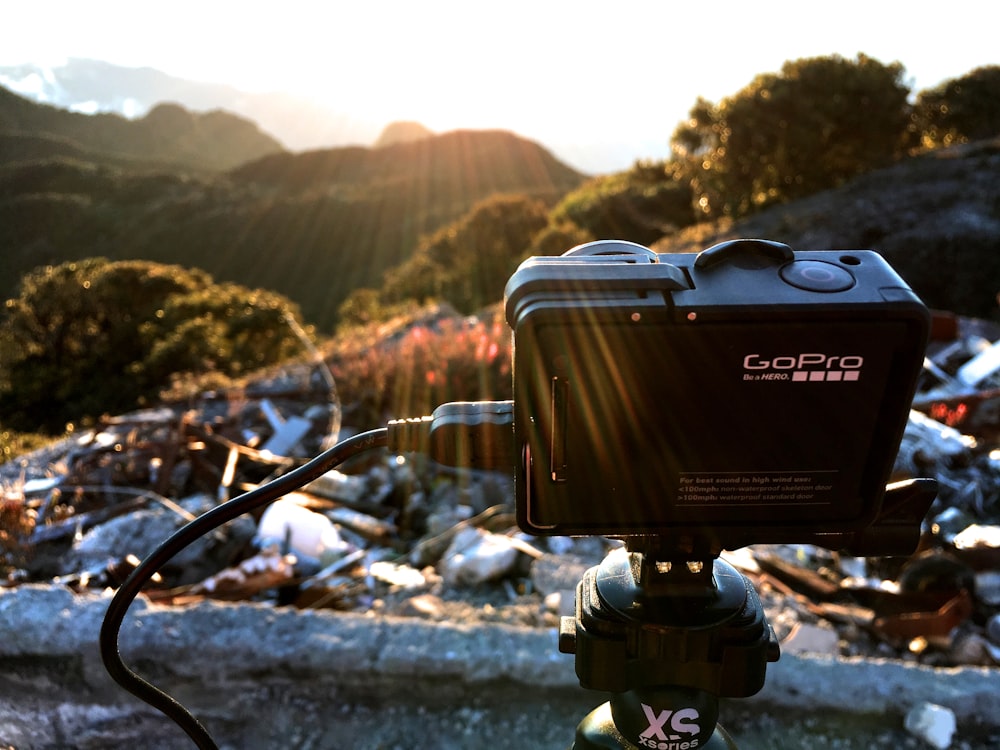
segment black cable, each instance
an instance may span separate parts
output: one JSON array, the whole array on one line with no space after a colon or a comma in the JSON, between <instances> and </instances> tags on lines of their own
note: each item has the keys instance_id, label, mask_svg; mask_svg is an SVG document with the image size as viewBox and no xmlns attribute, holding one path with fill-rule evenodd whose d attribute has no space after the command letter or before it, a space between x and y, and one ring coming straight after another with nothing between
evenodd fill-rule
<instances>
[{"instance_id":1,"label":"black cable","mask_svg":"<svg viewBox=\"0 0 1000 750\"><path fill-rule=\"evenodd\" d=\"M164 714L182 728L201 750L217 750L217 746L203 725L177 701L138 675L124 663L119 650L119 636L122 623L131 603L157 571L176 554L205 534L226 522L267 504L317 478L357 454L370 449L387 446L387 430L383 428L363 433L339 443L302 466L268 483L214 508L182 527L146 557L124 582L111 600L103 621L99 640L101 655L106 670L119 685Z\"/></svg>"}]
</instances>

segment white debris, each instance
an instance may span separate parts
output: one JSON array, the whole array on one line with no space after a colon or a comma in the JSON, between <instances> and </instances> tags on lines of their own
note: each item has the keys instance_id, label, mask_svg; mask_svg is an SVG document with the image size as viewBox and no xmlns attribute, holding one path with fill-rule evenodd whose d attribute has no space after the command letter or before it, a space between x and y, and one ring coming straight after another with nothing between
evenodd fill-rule
<instances>
[{"instance_id":1,"label":"white debris","mask_svg":"<svg viewBox=\"0 0 1000 750\"><path fill-rule=\"evenodd\" d=\"M364 476L348 475L336 470L331 470L304 486L304 491L323 497L344 502L357 502L367 497L370 492L369 482Z\"/></svg>"},{"instance_id":2,"label":"white debris","mask_svg":"<svg viewBox=\"0 0 1000 750\"><path fill-rule=\"evenodd\" d=\"M937 421L918 411L911 409L905 430L901 452L907 449L911 451L919 450L928 458L961 456L976 447L977 441L973 436L964 435L954 428Z\"/></svg>"},{"instance_id":3,"label":"white debris","mask_svg":"<svg viewBox=\"0 0 1000 750\"><path fill-rule=\"evenodd\" d=\"M311 421L302 417L293 416L279 426L262 448L262 452L278 456L289 456L293 450L311 430L313 426Z\"/></svg>"},{"instance_id":4,"label":"white debris","mask_svg":"<svg viewBox=\"0 0 1000 750\"><path fill-rule=\"evenodd\" d=\"M446 582L453 585L472 585L500 578L510 573L516 562L520 545L514 540L507 536L496 534L474 527L463 527L455 536L440 563L440 573Z\"/></svg>"},{"instance_id":5,"label":"white debris","mask_svg":"<svg viewBox=\"0 0 1000 750\"><path fill-rule=\"evenodd\" d=\"M955 536L952 542L957 549L966 550L985 548L1000 549L1000 526L992 525L972 524Z\"/></svg>"},{"instance_id":6,"label":"white debris","mask_svg":"<svg viewBox=\"0 0 1000 750\"><path fill-rule=\"evenodd\" d=\"M962 365L956 374L957 379L964 385L974 390L985 388L992 377L1000 373L1000 340Z\"/></svg>"},{"instance_id":7,"label":"white debris","mask_svg":"<svg viewBox=\"0 0 1000 750\"><path fill-rule=\"evenodd\" d=\"M408 565L402 565L384 561L373 562L369 567L369 572L375 579L395 587L406 588L418 588L426 584L427 580L422 572Z\"/></svg>"},{"instance_id":8,"label":"white debris","mask_svg":"<svg viewBox=\"0 0 1000 750\"><path fill-rule=\"evenodd\" d=\"M954 713L948 708L933 703L923 703L911 709L907 714L904 721L904 726L911 734L924 740L939 750L945 750L949 747L957 725Z\"/></svg>"},{"instance_id":9,"label":"white debris","mask_svg":"<svg viewBox=\"0 0 1000 750\"><path fill-rule=\"evenodd\" d=\"M257 530L257 537L262 545L276 544L283 548L287 545L288 550L302 557L323 561L332 556L342 555L347 548L336 527L330 519L303 506L295 501L295 494L291 493L271 504L265 511L260 520Z\"/></svg>"}]
</instances>

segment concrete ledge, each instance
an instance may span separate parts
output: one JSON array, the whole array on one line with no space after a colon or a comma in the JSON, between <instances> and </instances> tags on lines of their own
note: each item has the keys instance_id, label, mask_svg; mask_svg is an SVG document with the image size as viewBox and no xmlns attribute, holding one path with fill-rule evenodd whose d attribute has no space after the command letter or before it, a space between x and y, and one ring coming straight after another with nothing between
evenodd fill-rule
<instances>
[{"instance_id":1,"label":"concrete ledge","mask_svg":"<svg viewBox=\"0 0 1000 750\"><path fill-rule=\"evenodd\" d=\"M341 704L374 700L424 708L468 704L469 694L488 701L600 703L603 697L579 689L571 657L557 653L555 631L491 625L436 624L416 619L395 619L322 611L303 611L246 603L231 604L207 602L184 608L160 607L137 601L125 621L119 642L126 662L146 678L202 713L221 717L239 704L235 697L276 688L338 697ZM794 713L899 714L925 701L952 708L959 720L1000 727L1000 669L932 669L886 661L830 659L787 655L769 667L765 688L754 698L733 702L751 709ZM99 659L98 635L109 598L97 595L78 595L55 585L28 585L0 591L0 667L8 679L5 700L32 693L58 702L63 716L76 701L117 714L133 699L109 679Z\"/></svg>"}]
</instances>

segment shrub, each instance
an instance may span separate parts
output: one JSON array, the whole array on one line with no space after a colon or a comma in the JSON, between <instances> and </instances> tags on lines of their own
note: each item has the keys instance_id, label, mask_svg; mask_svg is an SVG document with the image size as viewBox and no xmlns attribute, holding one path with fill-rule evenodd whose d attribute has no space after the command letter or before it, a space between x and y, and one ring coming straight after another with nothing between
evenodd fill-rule
<instances>
[{"instance_id":1,"label":"shrub","mask_svg":"<svg viewBox=\"0 0 1000 750\"><path fill-rule=\"evenodd\" d=\"M986 66L975 69L964 76L946 81L935 88L919 93L915 104L913 118L922 146L927 148L942 147L973 140L989 138L1000 134L1000 66Z\"/></svg>"},{"instance_id":2,"label":"shrub","mask_svg":"<svg viewBox=\"0 0 1000 750\"><path fill-rule=\"evenodd\" d=\"M216 370L231 375L280 360L294 350L297 341L284 322L284 315L297 315L297 307L277 294L230 285L215 285L205 272L143 261L109 261L100 257L35 270L22 279L18 297L7 300L0 324L0 414L7 429L53 433L62 430L67 421L129 410L155 395L174 373Z\"/></svg>"},{"instance_id":3,"label":"shrub","mask_svg":"<svg viewBox=\"0 0 1000 750\"><path fill-rule=\"evenodd\" d=\"M478 204L461 219L422 239L410 259L388 272L382 291L382 304L394 304L410 298L422 303L443 299L462 312L471 314L501 299L506 281L527 252L535 235L547 226L547 208L543 202L522 196L496 196Z\"/></svg>"},{"instance_id":4,"label":"shrub","mask_svg":"<svg viewBox=\"0 0 1000 750\"><path fill-rule=\"evenodd\" d=\"M745 215L770 204L785 202L837 185L861 173L889 163L904 151L909 116L908 89L901 82L904 70L900 63L885 65L860 53L854 61L836 55L785 62L779 74L759 74L747 87L716 105L700 98L691 110L689 120L678 127L671 139L672 148L690 180L699 209L708 217Z\"/></svg>"},{"instance_id":5,"label":"shrub","mask_svg":"<svg viewBox=\"0 0 1000 750\"><path fill-rule=\"evenodd\" d=\"M464 318L425 308L420 316L394 321L391 325L395 330L387 331L388 326L369 326L356 329L338 339L330 364L347 417L359 428L383 427L387 419L427 415L442 403L463 400L499 400L511 398L511 348L509 331L498 308L480 317Z\"/></svg>"},{"instance_id":6,"label":"shrub","mask_svg":"<svg viewBox=\"0 0 1000 750\"><path fill-rule=\"evenodd\" d=\"M649 163L637 163L631 170L595 178L566 196L553 210L552 219L556 224L570 222L596 239L621 239L649 245L675 229L684 227L694 222L691 188L687 182L674 179L663 164Z\"/></svg>"}]
</instances>

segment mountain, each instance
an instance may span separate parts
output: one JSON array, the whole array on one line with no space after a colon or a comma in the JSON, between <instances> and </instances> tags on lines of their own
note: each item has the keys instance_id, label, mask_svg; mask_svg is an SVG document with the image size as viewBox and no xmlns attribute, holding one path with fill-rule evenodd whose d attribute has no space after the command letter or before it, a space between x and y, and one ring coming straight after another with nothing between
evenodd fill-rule
<instances>
[{"instance_id":1,"label":"mountain","mask_svg":"<svg viewBox=\"0 0 1000 750\"><path fill-rule=\"evenodd\" d=\"M178 78L148 67L130 68L90 59L71 58L62 65L47 67L31 64L0 66L0 84L35 101L89 114L102 112L117 113L129 118L141 117L161 102L174 102L196 112L220 109L238 114L258 124L262 130L273 135L291 150L373 143L379 134L382 124L319 105L304 98L281 93L250 93L230 86Z\"/></svg>"},{"instance_id":2,"label":"mountain","mask_svg":"<svg viewBox=\"0 0 1000 750\"><path fill-rule=\"evenodd\" d=\"M179 78L149 67L131 68L91 59L70 58L64 64L53 66L28 64L0 66L0 85L40 103L45 103L88 114L111 112L130 118L140 117L161 102L175 102L193 111L223 109L251 120L293 152L341 146L378 144L388 125L361 112L348 112L320 104L304 95L297 96L279 92L253 93L225 85ZM638 158L663 158L669 153L668 142L670 128L665 126L662 137L623 141L618 133L584 135L572 129L544 141L545 145L564 162L591 174L615 172L628 167Z\"/></svg>"},{"instance_id":3,"label":"mountain","mask_svg":"<svg viewBox=\"0 0 1000 750\"><path fill-rule=\"evenodd\" d=\"M374 147L378 148L391 145L419 140L435 135L432 131L417 122L403 121L391 123L385 128L375 142Z\"/></svg>"},{"instance_id":4,"label":"mountain","mask_svg":"<svg viewBox=\"0 0 1000 750\"><path fill-rule=\"evenodd\" d=\"M256 124L235 115L218 110L195 114L176 104L159 104L140 119L130 120L118 114L105 113L90 115L65 110L51 105L39 104L0 87L0 151L6 161L40 158L47 156L86 156L94 161L156 164L196 170L224 170L253 159L282 150L281 144L260 131Z\"/></svg>"},{"instance_id":5,"label":"mountain","mask_svg":"<svg viewBox=\"0 0 1000 750\"><path fill-rule=\"evenodd\" d=\"M464 203L467 195L483 197L496 193L524 192L557 195L579 184L584 176L559 161L539 145L506 131L474 131L462 130L371 149L358 147L331 149L300 153L283 152L269 155L230 171L232 179L289 191L330 190L335 186L353 193L374 188L393 190L401 187L433 197L436 203Z\"/></svg>"},{"instance_id":6,"label":"mountain","mask_svg":"<svg viewBox=\"0 0 1000 750\"><path fill-rule=\"evenodd\" d=\"M113 259L136 258L202 268L219 280L276 290L299 303L308 321L326 329L334 324L338 306L356 288L381 285L384 271L410 257L420 237L462 216L478 202L498 193L527 195L552 203L583 182L584 176L558 161L541 146L504 131L458 131L376 149L346 147L299 153L276 151L223 173L195 172L165 166L155 169L97 150L118 143L105 132L152 120L163 140L210 115L195 115L175 105L159 108L133 124L116 115L82 115L24 101L7 93L0 120L0 299L15 294L18 278L35 267L96 256ZM48 128L2 136L17 115L21 127ZM66 136L90 133L89 148Z\"/></svg>"}]
</instances>

